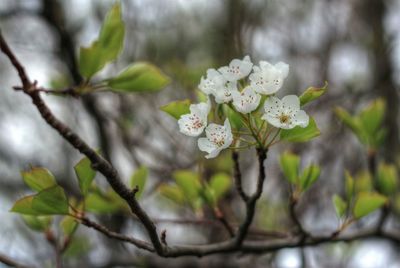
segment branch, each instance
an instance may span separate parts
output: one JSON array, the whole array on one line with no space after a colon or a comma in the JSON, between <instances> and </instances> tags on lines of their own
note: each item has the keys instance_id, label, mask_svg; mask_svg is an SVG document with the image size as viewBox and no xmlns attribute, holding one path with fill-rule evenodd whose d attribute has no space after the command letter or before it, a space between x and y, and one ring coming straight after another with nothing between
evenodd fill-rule
<instances>
[{"instance_id":1,"label":"branch","mask_svg":"<svg viewBox=\"0 0 400 268\"><path fill-rule=\"evenodd\" d=\"M298 231L303 238L304 239L308 236L309 236L308 232L304 229L296 213L295 209L298 202L298 201L295 197L291 196L290 198L289 205L289 215L293 222L296 226L298 230Z\"/></svg>"},{"instance_id":2,"label":"branch","mask_svg":"<svg viewBox=\"0 0 400 268\"><path fill-rule=\"evenodd\" d=\"M81 224L82 224L90 228L92 228L98 231L111 238L113 238L122 241L127 242L136 246L139 248L152 252L154 252L155 251L153 247L147 242L131 237L123 235L119 233L114 232L110 230L106 227L90 220L90 219L83 217L82 218L78 218Z\"/></svg>"},{"instance_id":3,"label":"branch","mask_svg":"<svg viewBox=\"0 0 400 268\"><path fill-rule=\"evenodd\" d=\"M257 153L259 169L259 173L258 177L257 186L255 193L251 197L246 200L246 218L242 224L239 228L236 238L235 243L238 247L241 245L247 234L249 227L253 220L255 212L256 202L260 197L262 193L265 177L265 173L264 162L267 156L266 153L268 152L262 148L257 148Z\"/></svg>"},{"instance_id":4,"label":"branch","mask_svg":"<svg viewBox=\"0 0 400 268\"><path fill-rule=\"evenodd\" d=\"M32 266L29 266L21 264L4 255L0 253L0 263L2 263L6 265L11 267L24 268L32 268Z\"/></svg>"},{"instance_id":5,"label":"branch","mask_svg":"<svg viewBox=\"0 0 400 268\"><path fill-rule=\"evenodd\" d=\"M234 176L236 190L237 190L240 196L244 202L247 202L249 198L245 192L244 192L242 184L242 177L239 164L239 153L235 151L233 151L232 154L232 159L234 163L234 172L233 176Z\"/></svg>"},{"instance_id":6,"label":"branch","mask_svg":"<svg viewBox=\"0 0 400 268\"><path fill-rule=\"evenodd\" d=\"M97 170L104 175L110 185L117 194L125 200L131 209L131 210L140 220L144 226L154 246L156 251L159 255L163 255L163 247L160 241L155 225L145 211L141 207L135 198L130 189L125 186L120 177L116 169L106 160L90 147L76 134L67 126L57 119L43 101L40 95L40 91L36 91L36 84L31 82L28 77L23 66L22 66L13 53L4 39L0 31L0 49L10 60L17 71L23 85L23 92L31 97L33 103L36 107L44 120L75 148L88 157L92 164L93 168Z\"/></svg>"}]
</instances>

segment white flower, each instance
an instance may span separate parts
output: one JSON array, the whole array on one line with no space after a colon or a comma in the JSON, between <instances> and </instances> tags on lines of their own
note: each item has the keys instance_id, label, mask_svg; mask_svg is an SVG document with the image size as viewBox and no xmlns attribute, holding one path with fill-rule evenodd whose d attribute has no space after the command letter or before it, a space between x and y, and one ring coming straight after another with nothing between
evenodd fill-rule
<instances>
[{"instance_id":1,"label":"white flower","mask_svg":"<svg viewBox=\"0 0 400 268\"><path fill-rule=\"evenodd\" d=\"M281 100L275 97L270 97L266 100L264 105L265 113L262 118L272 125L278 128L287 129L291 129L297 126L306 127L309 123L309 116L302 110L300 110L300 102L298 97L294 95L288 95Z\"/></svg>"},{"instance_id":2,"label":"white flower","mask_svg":"<svg viewBox=\"0 0 400 268\"><path fill-rule=\"evenodd\" d=\"M222 75L222 74L217 71L216 70L211 68L207 70L207 76L206 78L202 77L199 86L198 86L201 91L208 95L213 93L218 90L224 87L226 80Z\"/></svg>"},{"instance_id":3,"label":"white flower","mask_svg":"<svg viewBox=\"0 0 400 268\"><path fill-rule=\"evenodd\" d=\"M190 114L186 114L182 115L178 121L179 129L180 127L180 132L188 136L199 136L203 131L207 124L207 116L210 111L211 105L210 101L208 99L207 103L191 104L190 107Z\"/></svg>"},{"instance_id":4,"label":"white flower","mask_svg":"<svg viewBox=\"0 0 400 268\"><path fill-rule=\"evenodd\" d=\"M214 158L218 155L221 150L228 148L231 144L233 140L233 136L232 136L230 123L228 119L226 119L223 126L222 125L212 124L208 125L205 131L207 138L199 138L198 142L198 146L200 150L209 153L205 156L208 160L210 158Z\"/></svg>"},{"instance_id":5,"label":"white flower","mask_svg":"<svg viewBox=\"0 0 400 268\"><path fill-rule=\"evenodd\" d=\"M223 103L227 103L231 101L233 97L233 93L238 92L237 87L237 83L235 82L230 82L228 81L225 85L225 86L214 91L213 94L215 97L215 101L220 104Z\"/></svg>"},{"instance_id":6,"label":"white flower","mask_svg":"<svg viewBox=\"0 0 400 268\"><path fill-rule=\"evenodd\" d=\"M251 86L247 86L242 92L233 92L233 104L237 111L241 113L246 114L251 112L255 110L258 106L260 102L261 96L255 92L253 88Z\"/></svg>"},{"instance_id":7,"label":"white flower","mask_svg":"<svg viewBox=\"0 0 400 268\"><path fill-rule=\"evenodd\" d=\"M249 77L250 82L254 89L259 93L268 95L276 93L282 86L284 80L288 75L289 69L289 65L282 62L278 62L277 64L273 65L265 61L260 61L260 66L254 66L253 69L254 71Z\"/></svg>"},{"instance_id":8,"label":"white flower","mask_svg":"<svg viewBox=\"0 0 400 268\"><path fill-rule=\"evenodd\" d=\"M253 64L250 60L250 56L245 56L242 61L238 59L234 59L230 62L229 66L225 66L218 69L219 72L223 75L226 80L231 81L236 81L245 77L250 73L252 68Z\"/></svg>"}]
</instances>

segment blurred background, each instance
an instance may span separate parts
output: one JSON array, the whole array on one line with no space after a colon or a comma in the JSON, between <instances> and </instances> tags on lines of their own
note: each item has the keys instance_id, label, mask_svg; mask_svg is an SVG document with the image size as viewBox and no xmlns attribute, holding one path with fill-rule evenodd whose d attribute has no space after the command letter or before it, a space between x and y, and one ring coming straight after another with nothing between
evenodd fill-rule
<instances>
[{"instance_id":1,"label":"blurred background","mask_svg":"<svg viewBox=\"0 0 400 268\"><path fill-rule=\"evenodd\" d=\"M161 229L167 229L169 243L208 243L226 238L227 234L218 224L209 224L205 218L215 223L207 210L198 213L175 205L157 193L158 185L169 182L173 171L183 169L197 170L197 161L203 158L193 139L180 134L175 120L160 111L159 107L173 100L189 98L196 102L195 89L208 68L226 65L232 59L249 55L255 64L262 60L273 62L284 61L290 65L290 73L278 95L299 94L309 86L322 86L326 80L330 83L328 93L305 110L315 117L323 135L309 143L292 145L280 144L270 151L267 162L267 180L254 226L254 237L267 240L269 231L284 232L294 226L287 216L287 185L282 176L277 160L280 152L289 148L302 156L304 165L315 161L322 166L321 178L301 201L298 212L306 228L317 234L329 234L337 228L338 222L330 199L333 194L342 192L344 169L354 173L366 169L367 152L349 130L344 128L331 111L338 105L354 112L376 97L383 97L388 104L385 125L390 132L378 157L396 163L400 150L398 120L399 111L400 55L400 1L328 0L225 0L211 1L189 0L122 0L124 18L126 25L125 47L121 57L102 72L99 79L115 73L134 61L145 60L154 63L172 78L171 86L156 95L137 94L119 95L107 92L87 95L80 99L45 96L45 100L57 115L114 164L127 181L138 166L146 165L151 173L141 202ZM11 89L20 83L15 71L4 56L0 56L0 252L22 262L51 267L54 253L41 234L30 231L18 215L8 212L14 201L30 192L20 177L20 171L33 166L43 166L51 170L70 195L79 195L72 166L82 157L42 120L27 96ZM96 38L105 14L115 1L96 0L1 0L0 5L0 23L3 34L27 70L28 74L42 86L58 88L79 83L76 61L79 46L87 46ZM400 267L399 247L387 241L374 239L345 244L339 243L301 249L286 249L262 255L217 255L199 259L190 257L164 260L109 239L83 226L78 229L79 246L64 258L67 267L242 267L249 265L253 267ZM136 220L128 214L96 215L97 219L111 229L144 238L145 234ZM239 223L244 208L233 188L220 205L228 220ZM253 151L241 153L241 164L247 191L253 190L257 170ZM204 161L204 178L217 171L232 172L229 152L212 161ZM353 231L375 222L375 214L348 230ZM390 226L399 228L394 214L390 219ZM97 184L106 186L104 178L98 175ZM172 219L191 219L177 222Z\"/></svg>"}]
</instances>

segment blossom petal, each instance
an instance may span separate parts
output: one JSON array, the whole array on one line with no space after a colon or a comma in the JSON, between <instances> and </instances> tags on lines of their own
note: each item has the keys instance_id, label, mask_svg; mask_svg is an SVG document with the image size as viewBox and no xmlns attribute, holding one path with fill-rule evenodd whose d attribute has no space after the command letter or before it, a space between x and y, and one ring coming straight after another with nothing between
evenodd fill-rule
<instances>
[{"instance_id":1,"label":"blossom petal","mask_svg":"<svg viewBox=\"0 0 400 268\"><path fill-rule=\"evenodd\" d=\"M309 117L306 113L305 111L301 110L294 115L293 119L293 123L296 125L298 125L304 128L305 127L307 127L309 123Z\"/></svg>"},{"instance_id":2,"label":"blossom petal","mask_svg":"<svg viewBox=\"0 0 400 268\"><path fill-rule=\"evenodd\" d=\"M282 98L282 108L288 113L293 115L297 113L296 112L300 110L300 102L299 98L295 95L288 95Z\"/></svg>"},{"instance_id":3,"label":"blossom petal","mask_svg":"<svg viewBox=\"0 0 400 268\"><path fill-rule=\"evenodd\" d=\"M249 56L245 56L243 60L238 59L234 59L230 62L229 66L225 66L218 69L219 72L224 76L226 80L231 81L236 81L241 79L247 76L251 71L253 65L251 61Z\"/></svg>"},{"instance_id":4,"label":"blossom petal","mask_svg":"<svg viewBox=\"0 0 400 268\"><path fill-rule=\"evenodd\" d=\"M271 96L265 101L264 105L265 113L268 114L275 116L277 116L281 113L282 107L282 102L278 98Z\"/></svg>"},{"instance_id":5,"label":"blossom petal","mask_svg":"<svg viewBox=\"0 0 400 268\"><path fill-rule=\"evenodd\" d=\"M213 158L217 156L221 150L216 145L206 138L199 138L198 141L198 146L200 150L208 153L209 154L204 157L208 159L210 158Z\"/></svg>"},{"instance_id":6,"label":"blossom petal","mask_svg":"<svg viewBox=\"0 0 400 268\"><path fill-rule=\"evenodd\" d=\"M233 96L232 95L233 93L238 91L237 88L237 83L235 80L234 82L228 81L224 87L214 92L215 100L216 102L220 104L223 103L228 103L231 101L232 101Z\"/></svg>"},{"instance_id":7,"label":"blossom petal","mask_svg":"<svg viewBox=\"0 0 400 268\"><path fill-rule=\"evenodd\" d=\"M234 92L233 95L233 104L237 111L241 113L245 114L249 113L253 111L258 107L261 97L261 96L257 94L251 86L247 86L242 92Z\"/></svg>"},{"instance_id":8,"label":"blossom petal","mask_svg":"<svg viewBox=\"0 0 400 268\"><path fill-rule=\"evenodd\" d=\"M280 122L279 117L271 115L266 113L267 114L265 114L260 118L267 121L268 123L277 128L282 128L283 124Z\"/></svg>"},{"instance_id":9,"label":"blossom petal","mask_svg":"<svg viewBox=\"0 0 400 268\"><path fill-rule=\"evenodd\" d=\"M181 117L178 121L179 129L180 127L180 132L188 136L193 136L191 137L199 136L203 131L206 126L206 122L201 121L201 120L197 115L191 114L186 114L181 116Z\"/></svg>"},{"instance_id":10,"label":"blossom petal","mask_svg":"<svg viewBox=\"0 0 400 268\"><path fill-rule=\"evenodd\" d=\"M281 74L283 79L287 77L289 72L289 65L283 62L277 62L279 63L275 64L276 69L280 71Z\"/></svg>"}]
</instances>

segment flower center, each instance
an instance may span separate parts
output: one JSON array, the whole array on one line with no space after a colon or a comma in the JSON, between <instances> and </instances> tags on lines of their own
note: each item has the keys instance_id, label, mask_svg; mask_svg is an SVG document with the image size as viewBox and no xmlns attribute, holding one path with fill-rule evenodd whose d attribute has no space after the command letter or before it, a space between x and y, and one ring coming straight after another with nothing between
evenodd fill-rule
<instances>
[{"instance_id":1,"label":"flower center","mask_svg":"<svg viewBox=\"0 0 400 268\"><path fill-rule=\"evenodd\" d=\"M289 116L285 114L281 114L279 117L280 123L285 124L289 122L290 118Z\"/></svg>"}]
</instances>

